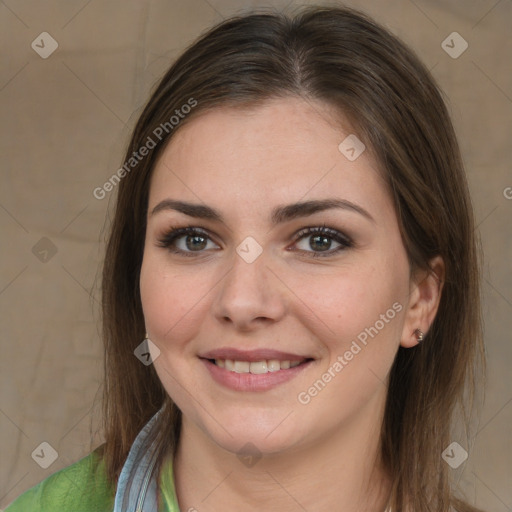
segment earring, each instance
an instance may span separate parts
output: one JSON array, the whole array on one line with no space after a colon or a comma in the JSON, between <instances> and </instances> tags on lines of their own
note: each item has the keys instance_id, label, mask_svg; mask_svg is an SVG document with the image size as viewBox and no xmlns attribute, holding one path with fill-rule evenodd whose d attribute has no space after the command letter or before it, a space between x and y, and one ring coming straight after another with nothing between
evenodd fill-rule
<instances>
[{"instance_id":1,"label":"earring","mask_svg":"<svg viewBox=\"0 0 512 512\"><path fill-rule=\"evenodd\" d=\"M418 343L422 342L424 337L424 334L422 330L418 328L414 330L413 334L415 334L417 338Z\"/></svg>"}]
</instances>

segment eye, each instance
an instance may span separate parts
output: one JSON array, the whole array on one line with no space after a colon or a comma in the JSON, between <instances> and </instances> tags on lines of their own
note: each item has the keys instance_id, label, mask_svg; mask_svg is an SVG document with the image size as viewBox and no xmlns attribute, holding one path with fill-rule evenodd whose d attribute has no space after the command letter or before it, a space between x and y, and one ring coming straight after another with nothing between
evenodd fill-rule
<instances>
[{"instance_id":1,"label":"eye","mask_svg":"<svg viewBox=\"0 0 512 512\"><path fill-rule=\"evenodd\" d=\"M353 242L349 237L338 231L325 226L318 227L308 227L298 232L295 236L295 246L299 242L304 242L305 246L314 250L308 250L303 248L299 248L300 252L311 254L312 257L327 257L353 246ZM331 250L332 241L339 245Z\"/></svg>"},{"instance_id":2,"label":"eye","mask_svg":"<svg viewBox=\"0 0 512 512\"><path fill-rule=\"evenodd\" d=\"M159 246L165 248L174 253L186 256L194 256L194 253L201 253L205 249L212 249L208 246L208 242L213 242L207 233L201 229L189 226L188 227L178 228L172 228L159 239Z\"/></svg>"},{"instance_id":3,"label":"eye","mask_svg":"<svg viewBox=\"0 0 512 512\"><path fill-rule=\"evenodd\" d=\"M327 257L353 246L353 243L349 237L338 231L325 226L310 227L304 228L294 235L294 244L303 243L307 248L299 248L298 252L305 253L314 257ZM218 245L213 242L207 232L199 228L191 226L179 228L172 228L163 235L158 242L159 246L167 249L173 253L189 257L199 255L207 249L213 249L209 246L209 242L218 248ZM339 245L331 250L332 241ZM309 239L309 243L305 242Z\"/></svg>"}]
</instances>

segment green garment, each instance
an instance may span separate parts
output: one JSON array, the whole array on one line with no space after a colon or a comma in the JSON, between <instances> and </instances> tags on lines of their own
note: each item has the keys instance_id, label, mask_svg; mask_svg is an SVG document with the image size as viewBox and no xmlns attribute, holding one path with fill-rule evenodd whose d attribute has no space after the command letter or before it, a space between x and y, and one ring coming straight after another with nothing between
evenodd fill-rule
<instances>
[{"instance_id":1,"label":"green garment","mask_svg":"<svg viewBox=\"0 0 512 512\"><path fill-rule=\"evenodd\" d=\"M116 489L108 485L104 462L101 456L102 446L77 462L51 475L25 492L11 503L4 512L113 512ZM158 512L179 512L174 485L172 462L169 458L162 468L160 487L160 494L162 502Z\"/></svg>"}]
</instances>

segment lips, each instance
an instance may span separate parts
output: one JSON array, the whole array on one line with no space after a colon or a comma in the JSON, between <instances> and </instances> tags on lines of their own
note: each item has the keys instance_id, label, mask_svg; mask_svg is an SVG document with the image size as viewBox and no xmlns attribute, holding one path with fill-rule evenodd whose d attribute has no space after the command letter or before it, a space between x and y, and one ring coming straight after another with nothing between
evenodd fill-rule
<instances>
[{"instance_id":1,"label":"lips","mask_svg":"<svg viewBox=\"0 0 512 512\"><path fill-rule=\"evenodd\" d=\"M269 349L243 350L225 347L202 353L199 357L214 380L223 385L237 391L265 391L292 379L301 373L313 363L314 358L295 353L285 352Z\"/></svg>"},{"instance_id":2,"label":"lips","mask_svg":"<svg viewBox=\"0 0 512 512\"><path fill-rule=\"evenodd\" d=\"M308 359L313 359L311 356L285 352L269 349L243 350L232 348L221 348L203 353L199 357L204 359L215 360L228 360L250 362L256 362L264 360L291 361L297 361L301 362Z\"/></svg>"},{"instance_id":3,"label":"lips","mask_svg":"<svg viewBox=\"0 0 512 512\"><path fill-rule=\"evenodd\" d=\"M209 352L202 357L217 366L236 373L245 373L260 374L293 368L303 363L311 360L311 358L306 358L296 354L287 353L268 349L262 349L250 351L244 351L226 348L227 349L220 349Z\"/></svg>"}]
</instances>

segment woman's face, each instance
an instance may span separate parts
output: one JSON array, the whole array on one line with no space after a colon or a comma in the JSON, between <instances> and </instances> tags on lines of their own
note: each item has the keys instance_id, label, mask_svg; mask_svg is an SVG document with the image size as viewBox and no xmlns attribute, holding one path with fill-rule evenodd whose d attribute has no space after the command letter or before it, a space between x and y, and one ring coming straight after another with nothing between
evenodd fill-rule
<instances>
[{"instance_id":1,"label":"woman's face","mask_svg":"<svg viewBox=\"0 0 512 512\"><path fill-rule=\"evenodd\" d=\"M280 452L317 442L337 432L353 428L382 413L388 373L401 340L412 336L407 321L410 287L409 265L401 238L391 197L367 149L355 158L361 148L344 141L351 133L349 128L342 130L333 122L326 105L293 98L273 100L253 109L218 108L194 118L177 132L156 164L150 186L146 241L140 280L142 303L148 335L161 351L153 364L166 390L184 414L184 425L233 453L250 442L263 453ZM172 236L171 229L188 227L197 230ZM317 233L324 225L329 231Z\"/></svg>"}]
</instances>

